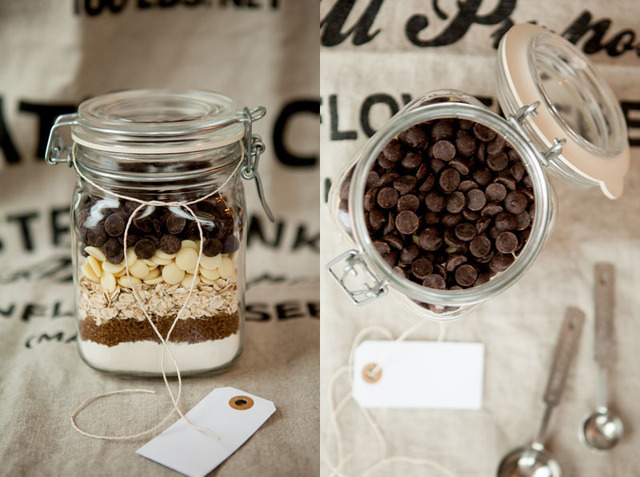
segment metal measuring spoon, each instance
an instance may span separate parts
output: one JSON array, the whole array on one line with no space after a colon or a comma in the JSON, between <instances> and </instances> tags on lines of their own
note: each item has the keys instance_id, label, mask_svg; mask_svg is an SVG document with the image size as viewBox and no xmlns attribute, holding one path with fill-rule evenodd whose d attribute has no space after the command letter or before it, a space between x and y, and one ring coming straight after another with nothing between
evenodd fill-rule
<instances>
[{"instance_id":1,"label":"metal measuring spoon","mask_svg":"<svg viewBox=\"0 0 640 477\"><path fill-rule=\"evenodd\" d=\"M547 428L553 408L559 403L570 366L576 353L584 321L584 313L576 308L568 308L558 340L552 366L544 396L546 406L541 426L536 438L530 445L517 448L505 456L500 463L497 473L498 477L558 477L562 475L561 468L558 462L544 447Z\"/></svg>"},{"instance_id":2,"label":"metal measuring spoon","mask_svg":"<svg viewBox=\"0 0 640 477\"><path fill-rule=\"evenodd\" d=\"M614 267L610 264L597 264L595 270L596 279L595 288L595 359L599 366L600 381L599 386L598 406L594 412L585 419L580 430L580 437L588 447L598 450L608 450L614 447L621 439L624 431L622 420L608 408L608 373L616 358L613 322L614 298Z\"/></svg>"}]
</instances>

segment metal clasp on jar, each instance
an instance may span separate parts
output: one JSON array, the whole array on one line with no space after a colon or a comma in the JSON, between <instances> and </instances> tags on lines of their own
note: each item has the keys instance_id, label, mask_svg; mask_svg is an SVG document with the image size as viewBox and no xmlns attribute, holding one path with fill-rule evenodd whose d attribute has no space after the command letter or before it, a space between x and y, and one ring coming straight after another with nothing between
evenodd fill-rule
<instances>
[{"instance_id":1,"label":"metal clasp on jar","mask_svg":"<svg viewBox=\"0 0 640 477\"><path fill-rule=\"evenodd\" d=\"M51 165L63 164L72 165L71 157L72 151L72 146L66 145L59 132L59 129L63 127L71 126L76 123L78 117L78 113L72 113L59 116L56 120L50 132L45 155L46 162Z\"/></svg>"},{"instance_id":2,"label":"metal clasp on jar","mask_svg":"<svg viewBox=\"0 0 640 477\"><path fill-rule=\"evenodd\" d=\"M351 300L355 305L362 305L383 296L387 294L388 290L387 283L382 279L376 276L369 268L358 251L351 249L336 258L327 264L326 268L329 273L342 290ZM342 261L342 268L339 267Z\"/></svg>"}]
</instances>

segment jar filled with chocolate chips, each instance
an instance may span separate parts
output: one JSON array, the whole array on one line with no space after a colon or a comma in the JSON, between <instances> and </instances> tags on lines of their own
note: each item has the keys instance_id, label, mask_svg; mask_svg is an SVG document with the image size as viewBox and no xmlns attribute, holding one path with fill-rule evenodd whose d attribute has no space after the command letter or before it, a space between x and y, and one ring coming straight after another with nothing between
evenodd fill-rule
<instances>
[{"instance_id":1,"label":"jar filled with chocolate chips","mask_svg":"<svg viewBox=\"0 0 640 477\"><path fill-rule=\"evenodd\" d=\"M442 90L429 93L408 104L367 142L332 186L329 201L333 216L344 237L355 246L328 263L328 271L354 303L363 304L386 294L389 288L416 312L438 319L459 317L514 284L534 262L552 228L556 205L548 175L553 175L578 186L598 186L610 200L620 196L629 160L629 147L624 119L618 103L603 79L572 44L536 25L515 25L502 40L498 54L498 99L506 118L491 111L473 97L460 91Z\"/></svg>"},{"instance_id":2,"label":"jar filled with chocolate chips","mask_svg":"<svg viewBox=\"0 0 640 477\"><path fill-rule=\"evenodd\" d=\"M93 98L82 103L77 113L59 117L52 130L47 153L49 164L68 163L77 171L78 180L72 203L72 239L79 351L83 359L95 369L118 374L152 376L162 374L163 339L176 360L182 375L218 374L233 365L242 354L244 329L245 257L245 202L242 179L255 179L259 187L258 158L264 147L258 135L252 134L252 122L264 116L264 108L238 110L231 99L215 93L188 91L147 90L121 92ZM177 372L167 353L163 370L170 376ZM61 139L62 129L70 127L72 142L67 146Z\"/></svg>"}]
</instances>

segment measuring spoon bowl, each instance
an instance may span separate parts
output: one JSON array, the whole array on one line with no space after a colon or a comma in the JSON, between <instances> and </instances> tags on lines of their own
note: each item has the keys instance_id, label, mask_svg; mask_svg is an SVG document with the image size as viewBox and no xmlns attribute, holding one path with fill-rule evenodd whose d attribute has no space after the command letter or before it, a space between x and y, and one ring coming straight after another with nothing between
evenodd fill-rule
<instances>
[{"instance_id":1,"label":"measuring spoon bowl","mask_svg":"<svg viewBox=\"0 0 640 477\"><path fill-rule=\"evenodd\" d=\"M505 456L500 463L497 474L498 477L561 477L562 473L559 463L550 454L545 451L543 446L539 444L534 444L522 447L515 449Z\"/></svg>"},{"instance_id":2,"label":"measuring spoon bowl","mask_svg":"<svg viewBox=\"0 0 640 477\"><path fill-rule=\"evenodd\" d=\"M584 441L590 448L603 451L611 449L621 440L624 430L622 420L617 415L607 408L598 408L595 412L588 416L583 423L582 430L582 436Z\"/></svg>"}]
</instances>

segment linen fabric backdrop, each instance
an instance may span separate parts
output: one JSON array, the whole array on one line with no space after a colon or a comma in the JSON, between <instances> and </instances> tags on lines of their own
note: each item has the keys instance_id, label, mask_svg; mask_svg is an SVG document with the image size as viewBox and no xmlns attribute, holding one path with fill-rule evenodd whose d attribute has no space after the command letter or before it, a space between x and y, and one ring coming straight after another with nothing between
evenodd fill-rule
<instances>
[{"instance_id":1,"label":"linen fabric backdrop","mask_svg":"<svg viewBox=\"0 0 640 477\"><path fill-rule=\"evenodd\" d=\"M233 386L274 402L278 412L237 452L219 467L214 475L313 475L318 473L319 385L318 199L319 195L318 138L318 6L314 1L268 0L235 1L141 0L34 0L27 2L1 0L0 5L0 291L0 457L1 475L170 475L174 472L134 454L151 436L128 442L108 442L83 437L72 429L69 416L82 401L95 394L126 388L151 388L157 396L125 395L100 401L80 415L79 422L88 431L111 434L137 433L159 422L171 408L163 381L128 381L101 374L84 365L77 352L70 256L69 206L76 178L72 168L47 166L42 159L49 129L57 114L71 112L87 97L125 89L168 88L217 91L235 100L239 108L265 105L268 115L253 126L268 147L259 164L266 195L277 222L270 224L261 208L253 183L245 183L248 209L247 314L245 351L238 364L222 376L184 380L183 411L191 408L216 387Z\"/></svg>"},{"instance_id":2,"label":"linen fabric backdrop","mask_svg":"<svg viewBox=\"0 0 640 477\"><path fill-rule=\"evenodd\" d=\"M481 98L497 111L495 62L497 42L512 24L533 21L565 36L590 58L605 77L624 108L632 144L631 163L622 197L612 202L597 188L579 189L552 178L558 201L556 226L535 263L518 283L460 320L446 325L446 340L485 343L484 405L480 411L374 409L370 413L388 442L388 455L431 459L458 476L493 476L503 455L533 438L543 416L542 398L561 322L567 306L578 306L587 313L579 353L570 374L563 398L552 417L547 444L568 476L607 477L640 475L639 432L640 361L638 352L640 296L637 291L640 280L640 132L640 85L639 26L640 5L636 2L495 0L458 2L450 1L331 0L321 2L321 176L323 183L336 179L341 169L372 135L404 104L430 90L451 87ZM578 429L584 417L596 408L598 371L593 358L593 305L594 263L609 261L616 266L616 333L619 357L610 381L611 402L625 423L627 434L614 450L596 456L578 440ZM324 272L320 281L323 316L321 322L321 424L323 443L330 433L328 382L335 370L346 364L353 340L359 331L369 325L383 326L397 336L421 319L405 311L391 295L356 309ZM343 471L351 476L376 463L379 449L375 436L354 404L348 405L340 417L345 456L356 450ZM325 202L321 209L322 265L354 246L339 237ZM370 475L446 475L435 468L395 462ZM430 321L408 339L436 339L439 327ZM346 379L339 381L333 392L337 403L349 390ZM335 441L331 440L322 451L335 458ZM331 472L323 460L321 476ZM380 334L371 334L369 339L384 339Z\"/></svg>"}]
</instances>

